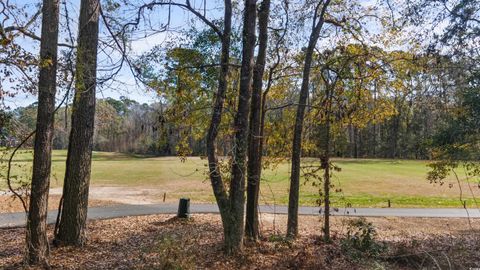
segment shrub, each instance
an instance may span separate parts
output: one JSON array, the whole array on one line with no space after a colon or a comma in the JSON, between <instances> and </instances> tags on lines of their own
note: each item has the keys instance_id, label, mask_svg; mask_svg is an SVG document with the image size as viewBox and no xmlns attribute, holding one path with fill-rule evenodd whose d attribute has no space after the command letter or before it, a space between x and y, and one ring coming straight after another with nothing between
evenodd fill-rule
<instances>
[{"instance_id":1,"label":"shrub","mask_svg":"<svg viewBox=\"0 0 480 270\"><path fill-rule=\"evenodd\" d=\"M346 238L342 240L341 245L344 252L354 259L361 259L367 257L372 258L376 257L385 250L385 246L375 240L377 235L376 230L372 223L367 221L365 218L359 218L357 219L349 220L347 224L347 234Z\"/></svg>"},{"instance_id":2,"label":"shrub","mask_svg":"<svg viewBox=\"0 0 480 270\"><path fill-rule=\"evenodd\" d=\"M168 235L164 236L161 236L157 242L155 251L158 255L158 261L159 265L154 269L176 270L185 269L194 269L195 267L194 258L189 251L184 248L180 240L175 237L175 235Z\"/></svg>"}]
</instances>

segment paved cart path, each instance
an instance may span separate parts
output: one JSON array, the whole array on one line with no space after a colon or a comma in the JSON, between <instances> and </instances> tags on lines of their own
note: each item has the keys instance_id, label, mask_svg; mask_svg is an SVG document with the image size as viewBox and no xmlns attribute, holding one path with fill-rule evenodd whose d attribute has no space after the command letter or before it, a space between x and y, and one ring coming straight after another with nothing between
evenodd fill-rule
<instances>
[{"instance_id":1,"label":"paved cart path","mask_svg":"<svg viewBox=\"0 0 480 270\"><path fill-rule=\"evenodd\" d=\"M389 216L400 217L427 217L450 218L480 218L480 209L467 209L469 210L454 208L434 208L430 209L426 208L342 208L335 211L331 215L350 216L381 217ZM118 205L102 207L89 208L88 215L88 219L106 219L129 216L133 216L157 214L175 214L177 210L178 204L161 204L133 205ZM25 213L4 213L0 215L0 228L16 227L25 225ZM214 204L192 204L190 208L191 214L200 213L218 213L218 207ZM287 214L287 206L265 206L260 206L260 213L268 213ZM319 215L320 211L320 207L311 207L303 206L299 208L299 214L304 215ZM56 217L57 211L48 211L48 223L54 223Z\"/></svg>"}]
</instances>

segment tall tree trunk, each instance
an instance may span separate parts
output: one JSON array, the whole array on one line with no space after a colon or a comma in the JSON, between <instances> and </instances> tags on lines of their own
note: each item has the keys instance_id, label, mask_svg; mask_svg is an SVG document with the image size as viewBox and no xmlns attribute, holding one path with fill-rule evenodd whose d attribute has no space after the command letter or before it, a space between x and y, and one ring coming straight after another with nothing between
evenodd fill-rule
<instances>
[{"instance_id":1,"label":"tall tree trunk","mask_svg":"<svg viewBox=\"0 0 480 270\"><path fill-rule=\"evenodd\" d=\"M397 157L398 141L400 125L401 117L401 111L399 110L398 114L393 117L393 121L392 122L393 126L391 130L392 133L390 141L391 141L391 146L389 156L392 159L398 158Z\"/></svg>"},{"instance_id":2,"label":"tall tree trunk","mask_svg":"<svg viewBox=\"0 0 480 270\"><path fill-rule=\"evenodd\" d=\"M242 62L240 88L238 109L235 119L234 126L235 134L233 151L232 174L229 193L225 190L225 186L221 176L216 153L216 140L222 115L227 85L230 45L232 9L232 4L230 0L225 0L224 30L221 36L222 43L221 64L221 69L219 77L219 84L217 93L215 97L212 117L207 135L207 152L209 164L209 175L214 193L221 215L224 231L224 249L227 254L236 253L242 249L244 229L244 221L245 161L246 157L249 104L251 93L251 88L253 68L253 55L255 42L256 8L256 1L252 0L245 0L244 18Z\"/></svg>"},{"instance_id":3,"label":"tall tree trunk","mask_svg":"<svg viewBox=\"0 0 480 270\"><path fill-rule=\"evenodd\" d=\"M359 145L358 139L359 135L358 134L358 128L355 126L353 126L353 149L354 153L353 157L356 159L357 159L359 155L358 150L358 143Z\"/></svg>"},{"instance_id":4,"label":"tall tree trunk","mask_svg":"<svg viewBox=\"0 0 480 270\"><path fill-rule=\"evenodd\" d=\"M316 44L320 35L320 32L323 26L325 13L330 2L330 0L326 0L321 7L320 3L316 8L314 17L312 30L310 35L309 42L306 52L303 70L302 85L301 84L300 95L296 114L292 152L292 157L289 198L287 232L287 237L296 237L298 233L298 214L299 194L300 172L300 164L302 145L302 136L306 102L308 97L310 74L313 55ZM319 12L320 5L322 10Z\"/></svg>"},{"instance_id":5,"label":"tall tree trunk","mask_svg":"<svg viewBox=\"0 0 480 270\"><path fill-rule=\"evenodd\" d=\"M330 187L331 183L330 178L330 154L331 134L330 136L331 128L331 121L333 96L335 84L331 85L327 84L326 89L326 95L327 101L325 118L326 116L325 133L324 148L322 160L322 166L324 170L324 225L323 229L324 233L324 240L328 242L330 239Z\"/></svg>"},{"instance_id":6,"label":"tall tree trunk","mask_svg":"<svg viewBox=\"0 0 480 270\"><path fill-rule=\"evenodd\" d=\"M373 140L373 144L371 147L373 153L373 157L376 158L377 156L377 118L377 113L376 112L373 115L373 137L372 142ZM374 95L373 106L374 111L376 111L377 104L377 82L375 79L374 84L374 89L373 87L374 93L373 92Z\"/></svg>"},{"instance_id":7,"label":"tall tree trunk","mask_svg":"<svg viewBox=\"0 0 480 270\"><path fill-rule=\"evenodd\" d=\"M225 7L224 12L224 27L221 39L222 43L221 56L221 66L218 81L218 89L215 97L210 124L209 127L206 140L208 161L209 175L212 187L221 215L224 231L225 243L230 232L229 228L227 227L230 223L229 216L229 205L228 196L221 175L216 152L216 141L222 117L223 109L227 87L227 80L229 69L230 46L231 38L232 4L230 0L225 0L224 3Z\"/></svg>"},{"instance_id":8,"label":"tall tree trunk","mask_svg":"<svg viewBox=\"0 0 480 270\"><path fill-rule=\"evenodd\" d=\"M262 96L263 76L265 67L268 37L268 27L270 4L270 0L263 0L259 12L259 46L258 53L253 74L253 79L252 96L250 118L248 144L248 159L247 182L247 191L246 222L245 231L247 236L255 241L259 237L258 204L259 190L262 165L262 154L260 151L260 142L262 141L261 132Z\"/></svg>"},{"instance_id":9,"label":"tall tree trunk","mask_svg":"<svg viewBox=\"0 0 480 270\"><path fill-rule=\"evenodd\" d=\"M38 106L34 150L32 182L27 227L27 260L29 264L48 264L49 248L47 234L47 222L48 200L50 182L51 162L51 156L54 128L54 118L56 87L57 53L59 14L59 0L44 0L42 8L42 23L40 53L40 65Z\"/></svg>"},{"instance_id":10,"label":"tall tree trunk","mask_svg":"<svg viewBox=\"0 0 480 270\"><path fill-rule=\"evenodd\" d=\"M237 111L235 115L233 127L234 131L232 165L230 187L230 214L234 223L232 226L232 242L227 244L227 250L235 252L241 248L243 239L244 229L245 187L246 165L246 155L248 143L248 132L250 104L252 85L255 41L256 41L255 33L256 29L256 0L245 0L245 4L243 21L242 44L242 63L240 73L240 84Z\"/></svg>"},{"instance_id":11,"label":"tall tree trunk","mask_svg":"<svg viewBox=\"0 0 480 270\"><path fill-rule=\"evenodd\" d=\"M64 199L57 239L64 244L71 245L83 245L86 240L86 222L88 206L88 197L91 167L91 160L93 141L95 106L96 75L99 17L100 5L99 0L82 0L80 9L79 28L77 51L75 94L72 111L72 119L63 192Z\"/></svg>"}]
</instances>

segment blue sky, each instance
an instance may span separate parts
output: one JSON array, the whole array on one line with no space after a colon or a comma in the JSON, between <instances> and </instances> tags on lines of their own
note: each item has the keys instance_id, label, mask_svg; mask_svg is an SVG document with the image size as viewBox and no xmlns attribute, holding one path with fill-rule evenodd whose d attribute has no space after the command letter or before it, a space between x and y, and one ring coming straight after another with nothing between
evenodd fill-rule
<instances>
[{"instance_id":1,"label":"blue sky","mask_svg":"<svg viewBox=\"0 0 480 270\"><path fill-rule=\"evenodd\" d=\"M192 25L192 14L177 7L172 7L171 12L169 31L153 34L148 28L159 28L161 24L165 24L167 21L168 8L164 7L159 7L145 14L152 21L147 24L145 20L141 21L139 29L134 36L130 44L132 59L148 51L156 45L160 45L180 35L179 30L186 29L188 25ZM116 98L123 96L136 100L141 103L152 103L158 101L156 93L147 90L141 85L137 84L128 67L124 66L117 77L115 82L111 82L108 87L97 88L97 98L111 97ZM20 93L12 98L7 97L5 100L5 105L13 109L20 106L25 106L37 101L37 96L33 94ZM67 0L67 7L70 19L70 25L75 39L78 26L79 1ZM112 63L108 56L112 57L116 60L120 59L120 55L115 52L112 51L104 53L100 52L98 55L98 69L111 67ZM37 5L40 1L18 0L11 0L11 3L21 6L26 6L26 11L32 14L37 10ZM38 54L39 50L39 42L26 38L21 38L20 44L34 54ZM220 14L217 7L220 7L218 1L207 1L207 17L214 19L214 16ZM123 6L118 10L121 10L120 15L129 20L133 20L136 15L136 8ZM110 38L102 20L100 20L100 39ZM191 0L192 5L203 11L203 1L197 0L198 1ZM68 39L67 33L61 29L59 43ZM60 13L61 21L65 22L65 10L63 4L61 4ZM138 6L150 1L136 0L131 2ZM59 89L57 96L57 102L62 99L64 92ZM35 32L40 37L40 27L36 27ZM99 71L97 76L100 77L106 75ZM37 21L37 25L41 25L41 16ZM4 86L9 87L8 83L4 83Z\"/></svg>"},{"instance_id":2,"label":"blue sky","mask_svg":"<svg viewBox=\"0 0 480 270\"><path fill-rule=\"evenodd\" d=\"M142 19L138 29L132 37L130 55L134 58L148 51L156 45L161 45L179 36L182 29L186 29L193 24L198 27L203 27L202 23L194 19L194 15L177 7L172 7L171 12L169 31L153 34L150 28L157 29L167 22L168 7L157 7L145 14L146 21ZM148 91L142 86L137 84L128 67L124 66L116 80L107 87L97 88L97 98L111 97L116 98L124 96L142 103L151 103L159 100L155 93ZM219 19L223 13L223 1L217 0L191 0L192 5L203 13L203 4L206 3L207 7L205 11L209 19ZM72 32L75 38L78 25L79 4L80 0L66 0ZM19 94L13 98L6 98L5 102L7 106L14 108L30 104L38 100L35 94ZM98 54L98 70L112 66L111 57L116 61L121 57L117 52L109 51ZM411 34L415 32L415 27L410 27L405 33L392 36L392 40L397 39L394 49L404 49L408 47L407 41L403 42L402 39L411 40ZM32 14L36 11L40 0L9 0L19 6L27 5L26 10ZM128 20L133 20L136 16L136 8L122 5L117 14ZM24 37L20 43L36 55L39 50L39 42ZM374 7L381 8L381 0L365 0L358 2L364 7ZM382 27L376 22L367 22L366 27L373 35ZM329 47L338 40L330 38L319 41L319 47ZM101 19L100 22L100 39L108 39L109 35ZM150 0L130 0L136 7L151 1ZM68 36L63 26L59 40L64 42ZM61 21L65 23L65 10L62 3L60 10ZM399 5L404 0L390 0L391 6ZM306 40L299 40L295 43L301 48L305 44ZM61 100L64 92L60 89L56 100ZM308 35L299 34L299 39L305 39ZM98 78L107 75L99 71ZM40 26L35 31L39 36ZM38 26L41 22L41 16L37 21Z\"/></svg>"}]
</instances>

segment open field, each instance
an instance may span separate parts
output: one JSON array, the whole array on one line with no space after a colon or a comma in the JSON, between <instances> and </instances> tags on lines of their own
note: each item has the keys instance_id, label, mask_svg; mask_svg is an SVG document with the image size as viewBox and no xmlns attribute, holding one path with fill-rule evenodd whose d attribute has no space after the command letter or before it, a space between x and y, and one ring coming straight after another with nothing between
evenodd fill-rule
<instances>
[{"instance_id":1,"label":"open field","mask_svg":"<svg viewBox=\"0 0 480 270\"><path fill-rule=\"evenodd\" d=\"M91 183L96 194L90 197L97 199L103 196L108 200L124 197L123 203L134 203L141 197L146 203L162 201L165 193L167 201L175 201L182 196L190 197L193 202L213 202L214 200L209 182L206 177L205 170L206 161L197 157L192 157L183 162L177 157L149 157L103 152L94 152ZM455 178L449 178L443 186L431 184L426 180L427 162L407 160L337 159L336 163L342 170L334 174L335 189L342 190L333 194L332 202L337 206L344 206L349 203L354 207L387 207L387 201L391 199L392 207L462 207L459 197L461 191ZM289 174L289 164L283 161L276 168L264 170L261 188L260 204L270 203L287 204L288 200ZM52 186L55 192L59 194L65 167L66 150L58 150L53 152L53 171ZM318 195L317 188L310 183L304 183L301 187L300 203L304 205L314 205ZM463 196L469 206L474 206L473 193L477 198L480 194L477 182L461 181ZM32 155L30 151L22 151L15 159L16 164L22 167L14 167L14 175L24 175L31 163ZM0 185L5 190L5 182L3 178Z\"/></svg>"},{"instance_id":2,"label":"open field","mask_svg":"<svg viewBox=\"0 0 480 270\"><path fill-rule=\"evenodd\" d=\"M56 247L52 245L49 261L53 269L400 269L475 269L480 266L478 258L479 225L477 220L472 220L471 227L466 219L410 218L367 218L363 224L371 223L377 234L371 234L372 238L360 251L347 236L349 232L355 233L362 227L354 226L361 218L332 217L332 243L325 243L320 239L321 224L317 216L301 216L299 221L299 238L294 241L285 239L286 215L261 214L262 239L256 243L247 243L247 247L240 256L226 256L220 251L222 247L222 229L219 215L205 214L195 214L191 220L180 220L171 215L156 215L89 221L87 225L89 239L85 247ZM24 228L0 229L0 269L22 269L21 259L24 253ZM49 226L49 239L53 230L53 226Z\"/></svg>"}]
</instances>

